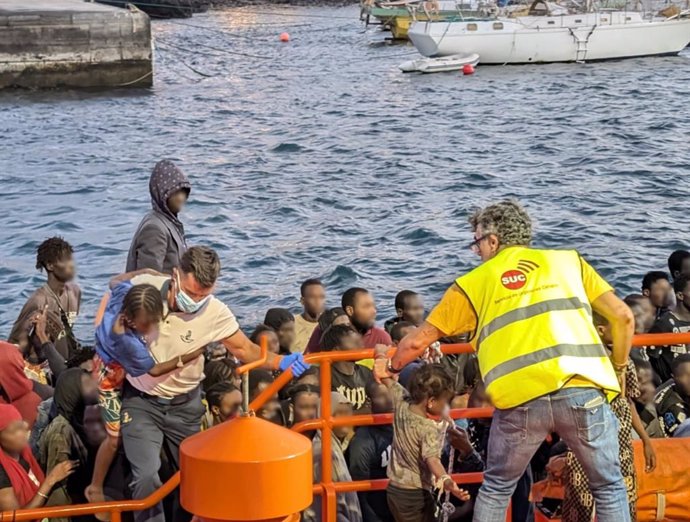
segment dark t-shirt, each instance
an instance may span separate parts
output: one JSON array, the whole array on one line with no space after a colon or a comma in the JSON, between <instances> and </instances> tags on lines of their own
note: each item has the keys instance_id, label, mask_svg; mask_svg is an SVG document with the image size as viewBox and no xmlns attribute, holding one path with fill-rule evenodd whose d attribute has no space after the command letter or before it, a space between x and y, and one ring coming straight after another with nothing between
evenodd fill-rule
<instances>
[{"instance_id":1,"label":"dark t-shirt","mask_svg":"<svg viewBox=\"0 0 690 522\"><path fill-rule=\"evenodd\" d=\"M663 383L672 378L671 369L673 361L678 355L688 353L688 345L680 344L679 345L647 347L646 351L649 358L650 363ZM685 333L690 332L690 323L679 319L670 311L661 316L655 323L649 333Z\"/></svg>"},{"instance_id":2,"label":"dark t-shirt","mask_svg":"<svg viewBox=\"0 0 690 522\"><path fill-rule=\"evenodd\" d=\"M390 460L393 431L393 426L366 426L358 429L348 448L349 455L349 469L353 480L366 480L385 479L387 475L387 467ZM394 520L389 510L385 491L358 492L363 518L367 522L393 522Z\"/></svg>"},{"instance_id":3,"label":"dark t-shirt","mask_svg":"<svg viewBox=\"0 0 690 522\"><path fill-rule=\"evenodd\" d=\"M0 490L13 487L7 474L7 473L2 465L0 465ZM30 467L28 462L22 457L20 457L19 460L20 465L28 472Z\"/></svg>"},{"instance_id":4,"label":"dark t-shirt","mask_svg":"<svg viewBox=\"0 0 690 522\"><path fill-rule=\"evenodd\" d=\"M353 405L355 412L363 408L367 401L366 388L367 384L373 381L373 374L371 370L359 364L355 364L355 370L353 375L347 375L340 372L336 367L332 367L332 384L331 389L344 395Z\"/></svg>"},{"instance_id":5,"label":"dark t-shirt","mask_svg":"<svg viewBox=\"0 0 690 522\"><path fill-rule=\"evenodd\" d=\"M675 381L672 379L663 384L657 391L654 401L661 427L666 437L672 437L679 425L690 417L690 405L682 396L676 388Z\"/></svg>"}]
</instances>

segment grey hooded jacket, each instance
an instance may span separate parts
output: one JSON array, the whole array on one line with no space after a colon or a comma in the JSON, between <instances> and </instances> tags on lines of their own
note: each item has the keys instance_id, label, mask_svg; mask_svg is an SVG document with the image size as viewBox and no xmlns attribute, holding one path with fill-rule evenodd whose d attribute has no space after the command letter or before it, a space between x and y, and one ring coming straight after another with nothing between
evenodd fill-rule
<instances>
[{"instance_id":1,"label":"grey hooded jacket","mask_svg":"<svg viewBox=\"0 0 690 522\"><path fill-rule=\"evenodd\" d=\"M147 268L166 273L170 273L173 267L178 266L181 257L187 248L183 225L176 215L171 212L167 204L168 198L177 191L184 190L189 194L191 186L185 174L172 161L162 160L154 167L149 184L152 205L152 209L143 219L139 225L132 241L128 256L126 267L126 272Z\"/></svg>"}]
</instances>

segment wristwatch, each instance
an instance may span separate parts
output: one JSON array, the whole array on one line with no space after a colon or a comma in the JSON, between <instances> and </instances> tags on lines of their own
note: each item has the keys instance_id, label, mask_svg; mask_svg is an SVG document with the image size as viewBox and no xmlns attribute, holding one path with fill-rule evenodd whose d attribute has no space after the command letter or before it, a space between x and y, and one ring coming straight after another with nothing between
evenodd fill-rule
<instances>
[{"instance_id":1,"label":"wristwatch","mask_svg":"<svg viewBox=\"0 0 690 522\"><path fill-rule=\"evenodd\" d=\"M398 369L393 368L391 362L392 362L391 359L388 359L386 367L386 370L390 373L395 375L400 373L402 370L402 368Z\"/></svg>"}]
</instances>

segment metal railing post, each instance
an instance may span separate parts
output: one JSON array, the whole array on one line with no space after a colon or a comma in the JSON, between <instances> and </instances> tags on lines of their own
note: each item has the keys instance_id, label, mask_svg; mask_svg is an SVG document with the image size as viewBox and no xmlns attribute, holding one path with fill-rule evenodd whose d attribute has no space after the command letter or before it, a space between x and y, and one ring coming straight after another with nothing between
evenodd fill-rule
<instances>
[{"instance_id":1,"label":"metal railing post","mask_svg":"<svg viewBox=\"0 0 690 522\"><path fill-rule=\"evenodd\" d=\"M324 522L336 522L336 506L335 491L333 490L332 463L332 417L331 394L331 361L327 359L320 363L321 418L323 422L323 426L321 432L322 445L321 464L321 481L326 494L322 496L322 518Z\"/></svg>"}]
</instances>

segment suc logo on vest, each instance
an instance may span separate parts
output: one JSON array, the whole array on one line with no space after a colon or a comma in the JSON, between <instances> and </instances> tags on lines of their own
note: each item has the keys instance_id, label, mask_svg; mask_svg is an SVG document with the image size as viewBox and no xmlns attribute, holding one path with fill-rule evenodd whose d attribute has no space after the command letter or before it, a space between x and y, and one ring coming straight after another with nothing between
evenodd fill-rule
<instances>
[{"instance_id":1,"label":"suc logo on vest","mask_svg":"<svg viewBox=\"0 0 690 522\"><path fill-rule=\"evenodd\" d=\"M525 286L527 279L527 273L539 268L539 265L531 261L522 260L518 262L518 269L509 270L503 273L501 277L501 282L506 289L513 290L518 290Z\"/></svg>"},{"instance_id":2,"label":"suc logo on vest","mask_svg":"<svg viewBox=\"0 0 690 522\"><path fill-rule=\"evenodd\" d=\"M513 290L517 290L523 287L526 283L527 279L526 275L522 272L518 270L511 270L504 272L501 278L501 282L506 289Z\"/></svg>"}]
</instances>

